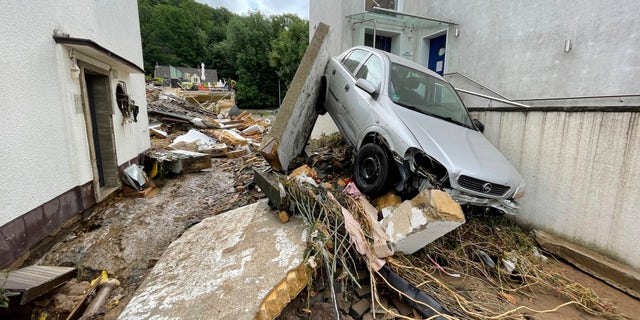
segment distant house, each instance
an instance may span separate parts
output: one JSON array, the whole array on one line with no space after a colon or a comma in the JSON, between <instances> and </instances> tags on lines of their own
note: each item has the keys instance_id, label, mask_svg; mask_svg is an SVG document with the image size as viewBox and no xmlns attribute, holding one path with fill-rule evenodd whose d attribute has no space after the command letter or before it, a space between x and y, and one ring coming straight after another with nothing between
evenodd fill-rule
<instances>
[{"instance_id":1,"label":"distant house","mask_svg":"<svg viewBox=\"0 0 640 320\"><path fill-rule=\"evenodd\" d=\"M3 33L0 65L2 66L0 94L3 98L0 125L3 129L0 159L0 268L4 268L21 259L36 245L119 188L122 168L138 161L139 154L150 148L142 52L137 2L128 0L98 1L70 0L66 1L47 1L9 2L3 4L2 20L11 30Z\"/></svg>"},{"instance_id":2,"label":"distant house","mask_svg":"<svg viewBox=\"0 0 640 320\"><path fill-rule=\"evenodd\" d=\"M200 78L202 74L200 68L182 67L177 67L169 65L156 65L154 71L154 78L163 78L168 85L167 80L174 79L181 81L194 83L198 84L205 83L214 83L218 81L217 70L211 69L205 69L205 79Z\"/></svg>"}]
</instances>

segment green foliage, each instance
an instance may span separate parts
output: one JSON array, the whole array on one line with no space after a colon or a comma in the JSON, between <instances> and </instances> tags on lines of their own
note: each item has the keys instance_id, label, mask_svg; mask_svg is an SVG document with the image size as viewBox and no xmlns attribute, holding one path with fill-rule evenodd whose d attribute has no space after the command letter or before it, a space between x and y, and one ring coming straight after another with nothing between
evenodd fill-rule
<instances>
[{"instance_id":1,"label":"green foliage","mask_svg":"<svg viewBox=\"0 0 640 320\"><path fill-rule=\"evenodd\" d=\"M282 28L277 37L271 44L272 48L269 54L269 63L275 69L278 76L284 83L287 89L306 50L308 42L309 28L308 21L301 19L294 15L283 15L281 24Z\"/></svg>"},{"instance_id":2,"label":"green foliage","mask_svg":"<svg viewBox=\"0 0 640 320\"><path fill-rule=\"evenodd\" d=\"M281 92L285 92L296 70L308 42L308 22L290 14L268 17L256 11L240 16L232 13L224 8L214 8L198 3L193 0L138 0L143 51L146 73L151 74L156 64L166 65L199 67L201 63L218 71L218 77L222 79L235 79L238 105L244 108L275 108L278 102L278 81L282 81L284 85Z\"/></svg>"}]
</instances>

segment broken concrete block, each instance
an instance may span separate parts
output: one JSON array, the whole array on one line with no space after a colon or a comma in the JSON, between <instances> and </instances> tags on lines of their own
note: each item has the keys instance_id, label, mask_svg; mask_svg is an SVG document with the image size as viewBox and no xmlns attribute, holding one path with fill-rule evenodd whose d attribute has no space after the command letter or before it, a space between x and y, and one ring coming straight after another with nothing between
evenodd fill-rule
<instances>
[{"instance_id":1,"label":"broken concrete block","mask_svg":"<svg viewBox=\"0 0 640 320\"><path fill-rule=\"evenodd\" d=\"M182 150L174 150L169 152L180 159L175 163L180 168L172 168L172 172L176 173L175 170L179 170L179 172L187 173L200 171L200 170L212 167L211 159L210 155L201 153Z\"/></svg>"},{"instance_id":2,"label":"broken concrete block","mask_svg":"<svg viewBox=\"0 0 640 320\"><path fill-rule=\"evenodd\" d=\"M253 124L242 131L242 134L249 135L256 134L261 134L264 132L265 128L258 124Z\"/></svg>"},{"instance_id":3,"label":"broken concrete block","mask_svg":"<svg viewBox=\"0 0 640 320\"><path fill-rule=\"evenodd\" d=\"M298 176L305 176L314 179L312 180L317 180L317 172L312 168L305 164L299 167L292 171L289 175L290 179Z\"/></svg>"},{"instance_id":4,"label":"broken concrete block","mask_svg":"<svg viewBox=\"0 0 640 320\"><path fill-rule=\"evenodd\" d=\"M198 131L199 130L192 129L185 134L178 137L168 146L175 149L184 150L195 152L207 153L210 154L208 151L217 148L219 148L219 144L212 138Z\"/></svg>"},{"instance_id":5,"label":"broken concrete block","mask_svg":"<svg viewBox=\"0 0 640 320\"><path fill-rule=\"evenodd\" d=\"M228 149L227 145L223 143L219 143L214 145L201 146L197 148L197 152L208 154L212 156L213 157L222 157L226 156Z\"/></svg>"},{"instance_id":6,"label":"broken concrete block","mask_svg":"<svg viewBox=\"0 0 640 320\"><path fill-rule=\"evenodd\" d=\"M246 146L232 150L228 150L226 154L226 157L230 159L232 159L240 157L247 155L252 151L249 150L251 149Z\"/></svg>"},{"instance_id":7,"label":"broken concrete block","mask_svg":"<svg viewBox=\"0 0 640 320\"><path fill-rule=\"evenodd\" d=\"M315 105L320 92L321 81L326 65L330 58L328 43L329 26L323 23L319 23L296 72L267 138L263 142L261 149L263 156L272 167L278 171L287 170L290 162L302 152L313 129L317 116Z\"/></svg>"},{"instance_id":8,"label":"broken concrete block","mask_svg":"<svg viewBox=\"0 0 640 320\"><path fill-rule=\"evenodd\" d=\"M400 204L393 213L382 221L382 226L388 236L396 252L401 252L407 254L411 254L463 224L465 220L461 207L445 192L438 190L425 190L411 200L407 200Z\"/></svg>"},{"instance_id":9,"label":"broken concrete block","mask_svg":"<svg viewBox=\"0 0 640 320\"><path fill-rule=\"evenodd\" d=\"M402 202L402 200L400 196L395 192L392 191L388 193L375 199L376 208L380 211L384 208L391 207L395 208L399 206Z\"/></svg>"},{"instance_id":10,"label":"broken concrete block","mask_svg":"<svg viewBox=\"0 0 640 320\"><path fill-rule=\"evenodd\" d=\"M247 145L248 143L247 139L243 137L239 134L236 132L232 130L220 130L222 131L217 131L214 133L219 140L224 143L228 145L235 146Z\"/></svg>"}]
</instances>

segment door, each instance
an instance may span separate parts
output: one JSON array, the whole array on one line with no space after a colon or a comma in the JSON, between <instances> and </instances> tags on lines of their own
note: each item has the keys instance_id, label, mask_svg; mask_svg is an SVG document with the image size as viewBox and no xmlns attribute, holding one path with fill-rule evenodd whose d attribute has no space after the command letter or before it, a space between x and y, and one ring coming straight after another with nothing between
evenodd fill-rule
<instances>
[{"instance_id":1,"label":"door","mask_svg":"<svg viewBox=\"0 0 640 320\"><path fill-rule=\"evenodd\" d=\"M350 124L348 113L348 108L353 102L348 101L351 95L350 92L354 89L355 83L354 73L358 67L365 59L369 54L369 52L359 49L351 51L341 62L335 59L330 60L330 64L328 70L328 87L329 93L326 106L334 121L348 140L354 145L356 145L356 133L354 129Z\"/></svg>"},{"instance_id":2,"label":"door","mask_svg":"<svg viewBox=\"0 0 640 320\"><path fill-rule=\"evenodd\" d=\"M429 47L428 68L433 71L443 76L444 74L444 67L446 48L446 34L430 39L429 42Z\"/></svg>"},{"instance_id":3,"label":"door","mask_svg":"<svg viewBox=\"0 0 640 320\"><path fill-rule=\"evenodd\" d=\"M119 186L118 171L112 122L113 108L113 100L111 96L110 81L107 71L99 72L97 68L93 70L88 66L83 64L81 78L82 91L85 108L85 115L89 148L92 162L94 177L94 190L98 201L104 198Z\"/></svg>"}]
</instances>

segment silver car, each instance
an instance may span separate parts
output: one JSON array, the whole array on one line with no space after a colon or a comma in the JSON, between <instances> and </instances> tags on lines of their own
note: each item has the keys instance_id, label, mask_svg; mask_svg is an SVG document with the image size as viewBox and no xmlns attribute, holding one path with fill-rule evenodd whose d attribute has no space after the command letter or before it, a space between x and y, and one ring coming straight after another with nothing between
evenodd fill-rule
<instances>
[{"instance_id":1,"label":"silver car","mask_svg":"<svg viewBox=\"0 0 640 320\"><path fill-rule=\"evenodd\" d=\"M482 135L483 125L477 120L472 120L466 108L455 90L444 78L420 65L392 54L368 47L355 47L331 59L326 68L323 85L326 89L318 108L318 112L328 111L345 138L357 151L353 175L354 182L363 193L371 195L381 194L394 186L397 191L410 195L427 188L437 188L447 191L459 204L466 205L492 207L506 213L517 213L518 206L515 200L524 194L525 184L522 177L509 161Z\"/></svg>"}]
</instances>

